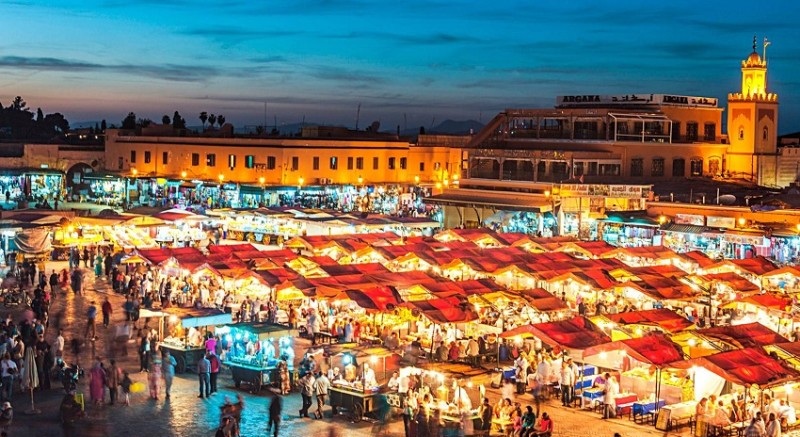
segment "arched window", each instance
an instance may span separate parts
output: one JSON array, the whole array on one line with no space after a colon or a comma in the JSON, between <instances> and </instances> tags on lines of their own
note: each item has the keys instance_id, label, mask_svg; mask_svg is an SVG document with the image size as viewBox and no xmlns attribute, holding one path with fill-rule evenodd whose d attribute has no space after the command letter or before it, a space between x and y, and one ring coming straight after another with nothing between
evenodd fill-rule
<instances>
[{"instance_id":1,"label":"arched window","mask_svg":"<svg viewBox=\"0 0 800 437\"><path fill-rule=\"evenodd\" d=\"M768 127L764 127L763 130L763 140L768 140L769 135L769 131Z\"/></svg>"},{"instance_id":2,"label":"arched window","mask_svg":"<svg viewBox=\"0 0 800 437\"><path fill-rule=\"evenodd\" d=\"M745 132L745 131L743 127L740 127L739 130L738 139L740 140L744 140Z\"/></svg>"}]
</instances>

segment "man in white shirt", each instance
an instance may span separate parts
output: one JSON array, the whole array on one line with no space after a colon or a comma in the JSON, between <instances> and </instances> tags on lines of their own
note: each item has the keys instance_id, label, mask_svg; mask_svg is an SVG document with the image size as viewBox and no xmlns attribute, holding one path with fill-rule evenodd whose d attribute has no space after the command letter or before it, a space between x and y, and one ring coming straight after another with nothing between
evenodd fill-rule
<instances>
[{"instance_id":1,"label":"man in white shirt","mask_svg":"<svg viewBox=\"0 0 800 437\"><path fill-rule=\"evenodd\" d=\"M567 361L562 361L562 365L561 370L559 383L561 388L562 402L562 406L571 407L572 395L574 389L575 379L574 374Z\"/></svg>"},{"instance_id":2,"label":"man in white shirt","mask_svg":"<svg viewBox=\"0 0 800 437\"><path fill-rule=\"evenodd\" d=\"M777 416L782 419L786 419L787 424L790 426L794 425L797 421L795 409L790 405L787 404L785 400L780 400L780 416Z\"/></svg>"},{"instance_id":3,"label":"man in white shirt","mask_svg":"<svg viewBox=\"0 0 800 437\"><path fill-rule=\"evenodd\" d=\"M467 344L467 354L470 364L474 367L479 367L479 345L477 341L474 337L470 337L470 338Z\"/></svg>"},{"instance_id":4,"label":"man in white shirt","mask_svg":"<svg viewBox=\"0 0 800 437\"><path fill-rule=\"evenodd\" d=\"M63 336L63 329L59 329L58 335L54 342L53 347L54 352L56 360L56 362L59 358L63 359L63 355L65 343L65 340Z\"/></svg>"},{"instance_id":5,"label":"man in white shirt","mask_svg":"<svg viewBox=\"0 0 800 437\"><path fill-rule=\"evenodd\" d=\"M368 364L365 363L363 366L363 383L365 388L368 388L377 386L377 382L374 370L370 368Z\"/></svg>"},{"instance_id":6,"label":"man in white shirt","mask_svg":"<svg viewBox=\"0 0 800 437\"><path fill-rule=\"evenodd\" d=\"M616 418L616 399L619 393L619 386L613 376L606 374L606 379L604 399L603 398L604 408L603 419Z\"/></svg>"},{"instance_id":7,"label":"man in white shirt","mask_svg":"<svg viewBox=\"0 0 800 437\"><path fill-rule=\"evenodd\" d=\"M10 401L13 394L14 379L18 373L18 369L16 364L10 357L9 353L6 353L0 363L0 375L2 378L2 390L0 390L0 401Z\"/></svg>"},{"instance_id":8,"label":"man in white shirt","mask_svg":"<svg viewBox=\"0 0 800 437\"><path fill-rule=\"evenodd\" d=\"M399 372L395 371L390 379L387 384L387 388L390 390L396 390L399 384Z\"/></svg>"}]
</instances>

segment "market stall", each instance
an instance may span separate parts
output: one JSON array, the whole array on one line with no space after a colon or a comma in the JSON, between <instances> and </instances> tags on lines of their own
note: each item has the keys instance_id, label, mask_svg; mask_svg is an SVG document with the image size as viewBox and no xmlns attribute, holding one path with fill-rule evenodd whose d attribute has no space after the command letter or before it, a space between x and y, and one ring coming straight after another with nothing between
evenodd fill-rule
<instances>
[{"instance_id":1,"label":"market stall","mask_svg":"<svg viewBox=\"0 0 800 437\"><path fill-rule=\"evenodd\" d=\"M294 356L293 341L297 334L296 330L280 325L274 325L250 322L219 326L215 330L215 334L219 336L228 347L223 356L223 364L228 367L231 371L235 387L239 389L242 382L249 384L252 393L258 393L263 386L273 385L279 381L279 368L278 364L282 361L287 364L290 375L293 371Z\"/></svg>"},{"instance_id":2,"label":"market stall","mask_svg":"<svg viewBox=\"0 0 800 437\"><path fill-rule=\"evenodd\" d=\"M177 363L176 372L180 373L195 369L197 361L206 351L204 343L209 331L208 327L232 323L231 315L215 308L181 308L173 307L163 310L170 316L165 319L165 327L164 331L167 335L159 345L162 350L169 350Z\"/></svg>"},{"instance_id":3,"label":"market stall","mask_svg":"<svg viewBox=\"0 0 800 437\"><path fill-rule=\"evenodd\" d=\"M661 333L652 333L643 337L610 342L586 349L583 354L584 361L598 367L620 371L620 390L624 393L634 393L638 399L663 399L667 405L694 398L693 387L690 380L685 378L685 372L671 372L667 364L685 359L681 347Z\"/></svg>"},{"instance_id":4,"label":"market stall","mask_svg":"<svg viewBox=\"0 0 800 437\"><path fill-rule=\"evenodd\" d=\"M345 410L352 421L357 422L362 420L364 416L374 412L380 405L376 400L377 396L381 394L382 385L386 383L391 372L400 368L400 356L379 347L365 348L352 345L338 346L339 351L330 356L330 367L339 369L338 373L340 377L332 379L329 393L334 415L341 409Z\"/></svg>"}]
</instances>

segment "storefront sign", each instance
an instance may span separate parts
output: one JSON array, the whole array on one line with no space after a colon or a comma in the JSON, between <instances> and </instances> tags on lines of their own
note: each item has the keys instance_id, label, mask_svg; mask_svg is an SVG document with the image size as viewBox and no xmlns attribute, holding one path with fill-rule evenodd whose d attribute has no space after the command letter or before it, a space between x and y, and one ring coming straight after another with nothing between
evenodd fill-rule
<instances>
[{"instance_id":1,"label":"storefront sign","mask_svg":"<svg viewBox=\"0 0 800 437\"><path fill-rule=\"evenodd\" d=\"M571 197L604 197L627 198L645 198L651 187L647 185L618 185L596 184L562 184L560 187L560 194L562 198Z\"/></svg>"},{"instance_id":2,"label":"storefront sign","mask_svg":"<svg viewBox=\"0 0 800 437\"><path fill-rule=\"evenodd\" d=\"M616 106L623 105L640 105L644 104L680 106L690 106L717 107L717 98L707 97L675 95L655 94L637 94L615 95L577 95L557 96L557 106L578 106L611 104Z\"/></svg>"},{"instance_id":3,"label":"storefront sign","mask_svg":"<svg viewBox=\"0 0 800 437\"><path fill-rule=\"evenodd\" d=\"M736 224L736 219L732 217L723 217L707 216L706 221L707 219L707 226L714 228L724 228L731 229L735 228Z\"/></svg>"},{"instance_id":4,"label":"storefront sign","mask_svg":"<svg viewBox=\"0 0 800 437\"><path fill-rule=\"evenodd\" d=\"M705 226L705 217L701 215L687 214L676 214L673 221L677 224L683 224L701 226Z\"/></svg>"}]
</instances>

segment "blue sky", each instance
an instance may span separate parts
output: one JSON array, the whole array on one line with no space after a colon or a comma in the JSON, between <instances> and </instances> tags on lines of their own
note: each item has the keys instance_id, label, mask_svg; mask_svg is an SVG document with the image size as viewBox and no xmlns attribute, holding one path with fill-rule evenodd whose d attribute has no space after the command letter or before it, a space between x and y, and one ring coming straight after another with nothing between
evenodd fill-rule
<instances>
[{"instance_id":1,"label":"blue sky","mask_svg":"<svg viewBox=\"0 0 800 437\"><path fill-rule=\"evenodd\" d=\"M488 121L501 109L553 107L556 95L583 94L662 93L719 97L723 105L728 94L740 87L740 61L750 53L753 35L769 37L769 89L779 94L781 105L780 132L800 131L800 34L796 21L800 7L798 2L692 1L647 2L639 1L426 1L298 0L244 1L122 0L0 1L0 16L4 16L0 52L0 101L5 107L18 95L47 113L62 112L72 124L103 119L117 124L131 111L156 121L178 110L190 125L199 125L200 111L223 115L236 126L264 124L266 110L267 125L310 121L355 126L357 107L361 104L360 128L378 119L383 128L429 126L447 119Z\"/></svg>"}]
</instances>

